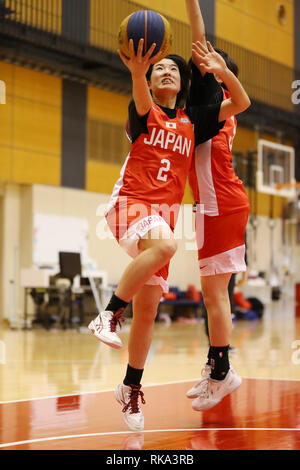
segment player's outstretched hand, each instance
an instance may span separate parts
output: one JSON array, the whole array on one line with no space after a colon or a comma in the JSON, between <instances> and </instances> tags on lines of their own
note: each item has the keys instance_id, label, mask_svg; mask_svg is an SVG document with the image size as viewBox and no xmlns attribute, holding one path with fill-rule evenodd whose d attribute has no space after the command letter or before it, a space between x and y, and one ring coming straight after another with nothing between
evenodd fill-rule
<instances>
[{"instance_id":1,"label":"player's outstretched hand","mask_svg":"<svg viewBox=\"0 0 300 470\"><path fill-rule=\"evenodd\" d=\"M226 62L221 56L221 55L216 52L210 42L207 42L207 49L198 41L192 44L193 57L195 58L195 65L203 71L207 73L213 73L221 76L227 68Z\"/></svg>"},{"instance_id":2,"label":"player's outstretched hand","mask_svg":"<svg viewBox=\"0 0 300 470\"><path fill-rule=\"evenodd\" d=\"M133 77L136 76L146 75L147 72L151 64L155 63L158 59L161 54L160 52L151 58L151 56L157 44L153 43L144 56L143 51L144 39L140 39L138 47L137 53L135 53L134 46L132 38L129 42L129 48L130 56L128 59L119 49L118 52L121 59L125 65L130 71Z\"/></svg>"}]
</instances>

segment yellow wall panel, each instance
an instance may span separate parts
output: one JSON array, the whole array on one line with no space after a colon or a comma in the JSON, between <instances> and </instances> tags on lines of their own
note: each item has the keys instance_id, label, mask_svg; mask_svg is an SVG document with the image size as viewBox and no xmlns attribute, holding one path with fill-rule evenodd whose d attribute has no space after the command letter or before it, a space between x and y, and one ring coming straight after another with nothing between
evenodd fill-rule
<instances>
[{"instance_id":1,"label":"yellow wall panel","mask_svg":"<svg viewBox=\"0 0 300 470\"><path fill-rule=\"evenodd\" d=\"M120 175L121 166L116 166L98 162L88 161L86 169L86 190L94 192L100 192L106 194L111 194L114 186Z\"/></svg>"},{"instance_id":2,"label":"yellow wall panel","mask_svg":"<svg viewBox=\"0 0 300 470\"><path fill-rule=\"evenodd\" d=\"M13 129L12 125L13 119L13 104L11 95L6 94L6 104L0 105L0 144L9 146L12 145L13 139Z\"/></svg>"},{"instance_id":3,"label":"yellow wall panel","mask_svg":"<svg viewBox=\"0 0 300 470\"><path fill-rule=\"evenodd\" d=\"M93 117L99 117L112 121L125 124L128 116L128 105L131 98L126 96L121 95L111 92L90 87L88 89L88 110L87 114Z\"/></svg>"},{"instance_id":4,"label":"yellow wall panel","mask_svg":"<svg viewBox=\"0 0 300 470\"><path fill-rule=\"evenodd\" d=\"M61 145L61 116L60 109L41 103L34 102L20 98L15 98L15 111L13 124L14 142L15 147L22 148L34 151L39 151L40 153L59 156Z\"/></svg>"},{"instance_id":5,"label":"yellow wall panel","mask_svg":"<svg viewBox=\"0 0 300 470\"><path fill-rule=\"evenodd\" d=\"M9 181L11 178L11 165L12 159L11 157L12 151L10 147L6 146L0 144L0 180L5 181Z\"/></svg>"},{"instance_id":6,"label":"yellow wall panel","mask_svg":"<svg viewBox=\"0 0 300 470\"><path fill-rule=\"evenodd\" d=\"M14 67L11 65L0 61L0 80L4 81L6 86L6 104L0 105L0 144L8 145L12 145L12 120L13 112L12 114L13 106L13 100L12 96L13 92L13 73Z\"/></svg>"},{"instance_id":7,"label":"yellow wall panel","mask_svg":"<svg viewBox=\"0 0 300 470\"><path fill-rule=\"evenodd\" d=\"M13 86L13 66L0 61L0 80L4 81L6 86L6 104L1 104L0 107L0 180L5 181L9 181L11 178L12 152L13 136L12 120L13 112L13 102L12 98Z\"/></svg>"},{"instance_id":8,"label":"yellow wall panel","mask_svg":"<svg viewBox=\"0 0 300 470\"><path fill-rule=\"evenodd\" d=\"M257 145L256 136L255 132L249 129L238 127L237 129L237 133L234 139L233 144L233 151L240 152L246 152L251 150L255 150L257 149Z\"/></svg>"},{"instance_id":9,"label":"yellow wall panel","mask_svg":"<svg viewBox=\"0 0 300 470\"><path fill-rule=\"evenodd\" d=\"M136 2L132 2L124 0L90 0L90 44L110 50L116 50L118 46L117 39L120 25L124 18L138 9L149 9L156 10L167 16L168 15L176 20L187 23L187 18L184 0L139 0Z\"/></svg>"},{"instance_id":10,"label":"yellow wall panel","mask_svg":"<svg viewBox=\"0 0 300 470\"><path fill-rule=\"evenodd\" d=\"M60 168L61 162L59 157L48 156L43 154L35 153L31 151L21 150L16 149L13 153L13 166L12 173L13 181L22 184L30 184L34 182L36 184L55 185L56 186L60 185Z\"/></svg>"},{"instance_id":11,"label":"yellow wall panel","mask_svg":"<svg viewBox=\"0 0 300 470\"><path fill-rule=\"evenodd\" d=\"M14 94L17 96L42 103L60 107L62 100L62 81L60 78L22 67L14 66L14 76L13 80L14 84Z\"/></svg>"},{"instance_id":12,"label":"yellow wall panel","mask_svg":"<svg viewBox=\"0 0 300 470\"><path fill-rule=\"evenodd\" d=\"M257 215L269 217L272 213L274 218L282 218L282 206L287 202L283 197L275 196L273 198L273 203L272 201L272 196L262 193L257 193L256 203L253 198L252 200L251 191L248 190L248 195L250 202L250 213L254 213L256 204L256 213ZM272 209L272 205L273 204L273 211Z\"/></svg>"},{"instance_id":13,"label":"yellow wall panel","mask_svg":"<svg viewBox=\"0 0 300 470\"><path fill-rule=\"evenodd\" d=\"M216 0L222 3L227 3L231 4L233 8L239 9L245 11L246 14L252 17L257 19L262 22L267 23L274 28L278 28L281 32L293 34L293 0L267 0L263 1L255 0L234 0L234 2L226 0ZM286 20L285 24L281 24L278 19L278 8L279 4L284 5L286 12Z\"/></svg>"},{"instance_id":14,"label":"yellow wall panel","mask_svg":"<svg viewBox=\"0 0 300 470\"><path fill-rule=\"evenodd\" d=\"M14 66L10 64L8 64L4 62L0 62L0 80L4 81L6 84L6 90L7 94L11 94L12 93L13 79L13 74Z\"/></svg>"},{"instance_id":15,"label":"yellow wall panel","mask_svg":"<svg viewBox=\"0 0 300 470\"><path fill-rule=\"evenodd\" d=\"M100 0L90 0L90 44L94 46L116 51L118 46L118 42L117 39L121 21L136 9L135 6L121 0Z\"/></svg>"},{"instance_id":16,"label":"yellow wall panel","mask_svg":"<svg viewBox=\"0 0 300 470\"><path fill-rule=\"evenodd\" d=\"M279 2L285 5L287 14L285 24L280 24L277 18L278 0L236 0L232 1L226 0L217 0L216 7L216 34L217 36L249 49L290 67L294 67L294 18L293 3L289 0L283 0Z\"/></svg>"},{"instance_id":17,"label":"yellow wall panel","mask_svg":"<svg viewBox=\"0 0 300 470\"><path fill-rule=\"evenodd\" d=\"M61 138L62 84L61 79L32 70L0 62L0 79L5 81L7 90L6 104L0 106L0 146L1 152L0 179L11 181L16 177L18 181L36 183L44 181L50 184L60 184L60 168ZM26 162L30 162L29 166Z\"/></svg>"},{"instance_id":18,"label":"yellow wall panel","mask_svg":"<svg viewBox=\"0 0 300 470\"><path fill-rule=\"evenodd\" d=\"M135 0L137 4L139 4L146 9L150 9L154 10L159 11L163 14L168 15L173 18L187 23L188 21L186 12L185 3L183 0Z\"/></svg>"}]
</instances>

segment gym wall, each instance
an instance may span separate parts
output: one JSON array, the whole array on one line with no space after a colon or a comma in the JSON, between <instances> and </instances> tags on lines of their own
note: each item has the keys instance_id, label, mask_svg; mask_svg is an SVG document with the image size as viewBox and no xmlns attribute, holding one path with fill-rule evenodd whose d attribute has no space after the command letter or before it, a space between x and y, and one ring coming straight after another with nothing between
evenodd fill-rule
<instances>
[{"instance_id":1,"label":"gym wall","mask_svg":"<svg viewBox=\"0 0 300 470\"><path fill-rule=\"evenodd\" d=\"M6 84L6 105L1 105L0 120L0 150L1 154L0 165L0 180L25 184L38 183L56 185L60 185L61 123L62 125L61 102L62 98L61 79L22 67L0 62L0 77Z\"/></svg>"},{"instance_id":2,"label":"gym wall","mask_svg":"<svg viewBox=\"0 0 300 470\"><path fill-rule=\"evenodd\" d=\"M51 0L51 9L45 9L39 0L28 0L24 1L20 0L4 0L6 7L12 9L16 17L18 18L22 17L24 24L31 26L35 25L42 29L46 29L50 32L56 34L60 34L62 30L62 5L64 0Z\"/></svg>"},{"instance_id":3,"label":"gym wall","mask_svg":"<svg viewBox=\"0 0 300 470\"><path fill-rule=\"evenodd\" d=\"M127 118L127 112L130 99L131 98L107 91L94 88L88 86L87 113L87 150L86 186L86 190L111 194L113 187L119 176L121 166L130 148L129 142L125 133L125 125Z\"/></svg>"},{"instance_id":4,"label":"gym wall","mask_svg":"<svg viewBox=\"0 0 300 470\"><path fill-rule=\"evenodd\" d=\"M217 36L237 44L259 54L263 55L290 67L294 67L294 6L293 1L287 0L269 0L265 1L255 0L216 0L216 17L215 22L216 28L215 32ZM280 4L283 8L279 9Z\"/></svg>"}]
</instances>

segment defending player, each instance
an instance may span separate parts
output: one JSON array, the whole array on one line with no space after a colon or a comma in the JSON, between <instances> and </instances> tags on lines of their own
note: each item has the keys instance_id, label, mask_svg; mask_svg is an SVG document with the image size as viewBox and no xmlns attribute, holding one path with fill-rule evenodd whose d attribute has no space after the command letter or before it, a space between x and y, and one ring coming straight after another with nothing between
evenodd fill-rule
<instances>
[{"instance_id":1,"label":"defending player","mask_svg":"<svg viewBox=\"0 0 300 470\"><path fill-rule=\"evenodd\" d=\"M235 174L232 164L232 146L237 124L233 115L226 122L218 135L195 148L195 160L189 179L196 204L196 232L203 229L199 223L204 222L203 246L198 246L198 256L201 280L201 287L205 305L207 310L210 341L208 360L200 380L186 395L190 398L195 398L192 404L193 409L200 411L209 409L217 404L225 396L240 386L241 379L230 365L228 355L232 326L232 319L228 291L228 284L233 273L246 271L245 256L245 233L249 210L249 201L242 183ZM193 48L192 83L189 97L191 105L195 105L221 102L232 97L232 89L227 89L226 75L214 73L209 64L209 54L203 61L203 51L207 50L204 24L198 0L185 0L192 31L192 41L198 41L198 49ZM238 68L226 53L222 51L216 52L209 46L212 56L217 55L224 57L232 79L237 79ZM200 218L197 212L201 207L205 217L199 222Z\"/></svg>"},{"instance_id":2,"label":"defending player","mask_svg":"<svg viewBox=\"0 0 300 470\"><path fill-rule=\"evenodd\" d=\"M180 108L185 101L189 84L189 71L184 59L175 55L170 55L153 65L149 58L152 51L142 57L143 41L141 41L136 55L130 42L131 59L127 59L119 51L121 58L131 72L133 88L133 100L129 106L129 117L132 142L131 150L122 169L120 178L115 187L108 207L107 222L120 245L131 255L133 259L123 274L116 290L105 312L101 312L97 318L90 323L90 328L98 339L119 348L122 344L116 333L116 324L121 321L121 312L133 297L133 320L131 326L128 349L129 353L129 361L125 378L115 391L116 400L122 405L123 416L126 423L132 430L141 430L144 426L144 420L138 399L144 400L140 384L144 366L151 342L154 323L162 293L168 291L167 280L169 262L176 250L176 244L173 233L193 156L194 142L193 123L197 133L196 145L218 134L224 120L238 109L243 109L249 104L242 87L232 100L205 107L191 107L186 110ZM213 64L216 72L226 66L217 60Z\"/></svg>"}]
</instances>

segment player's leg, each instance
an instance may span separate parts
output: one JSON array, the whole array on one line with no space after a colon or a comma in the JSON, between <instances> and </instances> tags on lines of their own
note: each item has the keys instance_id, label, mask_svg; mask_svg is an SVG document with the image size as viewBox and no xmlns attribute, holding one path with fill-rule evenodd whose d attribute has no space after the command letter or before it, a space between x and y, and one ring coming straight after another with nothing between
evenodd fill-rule
<instances>
[{"instance_id":1,"label":"player's leg","mask_svg":"<svg viewBox=\"0 0 300 470\"><path fill-rule=\"evenodd\" d=\"M231 273L226 273L213 276L203 276L201 279L201 288L204 302L207 310L209 335L210 339L210 345L213 347L222 347L229 345L232 328L232 321L230 301L228 291L228 285L231 277Z\"/></svg>"},{"instance_id":2,"label":"player's leg","mask_svg":"<svg viewBox=\"0 0 300 470\"><path fill-rule=\"evenodd\" d=\"M232 327L232 320L230 302L228 292L228 284L232 273L240 272L246 269L245 260L245 231L248 215L248 210L236 214L214 217L204 217L204 244L198 248L199 264L201 275L201 282L203 299L207 310L210 345L207 364L205 365L201 379L186 393L189 398L195 398L200 395L202 388L202 383L206 384L212 373L213 380L221 380L227 372L226 380L234 374L233 368L229 368L228 352ZM193 403L195 409L202 409L200 404ZM221 237L215 236L222 233ZM213 360L213 371L211 366ZM239 377L236 383L240 382Z\"/></svg>"},{"instance_id":3,"label":"player's leg","mask_svg":"<svg viewBox=\"0 0 300 470\"><path fill-rule=\"evenodd\" d=\"M230 366L229 359L229 347L232 328L232 320L230 302L228 292L228 285L231 274L228 273L219 275L202 277L201 281L202 291L207 310L210 340L209 359L209 365L211 370L209 376L200 382L198 392L199 396L193 401L192 406L194 410L201 411L210 409L222 400L224 396L232 392L241 385L242 380Z\"/></svg>"},{"instance_id":4,"label":"player's leg","mask_svg":"<svg viewBox=\"0 0 300 470\"><path fill-rule=\"evenodd\" d=\"M140 406L139 399L144 403L145 402L143 394L141 390L141 381L147 356L151 343L155 318L157 314L158 307L162 294L162 287L155 285L145 285L140 290L133 298L133 318L130 332L128 348L129 357L126 374L122 383L118 385L115 391L115 396L119 403L123 405L123 417L125 422L131 430L139 431L144 428L144 417Z\"/></svg>"},{"instance_id":5,"label":"player's leg","mask_svg":"<svg viewBox=\"0 0 300 470\"><path fill-rule=\"evenodd\" d=\"M145 285L134 297L133 302L133 317L132 321L128 347L129 357L129 363L133 368L142 369L145 363L152 339L153 330L156 316L157 316L158 306L162 296L162 290L160 286Z\"/></svg>"},{"instance_id":6,"label":"player's leg","mask_svg":"<svg viewBox=\"0 0 300 470\"><path fill-rule=\"evenodd\" d=\"M135 294L143 287L147 280L164 266L169 263L170 259L174 256L177 248L177 243L171 230L171 229L165 226L158 226L149 231L146 238L140 240L138 246L141 251L139 255L131 262L125 270L119 282L115 295L128 302L132 299Z\"/></svg>"},{"instance_id":7,"label":"player's leg","mask_svg":"<svg viewBox=\"0 0 300 470\"><path fill-rule=\"evenodd\" d=\"M167 264L175 253L177 248L177 244L171 229L165 224L151 228L140 240L133 239L132 243L137 245L136 256L131 262L122 275L117 288L104 312L102 312L89 324L89 328L98 339L111 346L117 348L122 347L122 343L116 332L117 325L121 326L121 321L124 321L122 313L130 300L158 270Z\"/></svg>"},{"instance_id":8,"label":"player's leg","mask_svg":"<svg viewBox=\"0 0 300 470\"><path fill-rule=\"evenodd\" d=\"M202 381L207 379L212 374L213 378L221 379L225 377L229 369L229 361L228 354L230 337L232 325L231 311L228 290L228 285L231 274L226 272L226 274L213 276L203 276L201 279L201 286L204 304L206 308L207 322L207 331L209 335L210 343L207 362L201 372L201 378L186 394L188 398L196 398L199 396ZM212 359L214 368L212 370Z\"/></svg>"}]
</instances>

